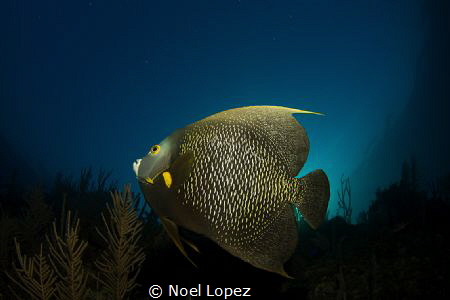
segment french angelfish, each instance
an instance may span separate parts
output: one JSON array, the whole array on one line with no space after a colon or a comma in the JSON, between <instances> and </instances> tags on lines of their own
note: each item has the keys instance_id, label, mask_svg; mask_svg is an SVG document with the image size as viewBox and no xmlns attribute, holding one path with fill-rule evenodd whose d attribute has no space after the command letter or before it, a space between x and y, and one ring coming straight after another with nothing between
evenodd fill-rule
<instances>
[{"instance_id":1,"label":"french angelfish","mask_svg":"<svg viewBox=\"0 0 450 300\"><path fill-rule=\"evenodd\" d=\"M298 113L320 114L312 112L276 106L252 106L228 110L210 116L176 131L158 144L153 146L145 157L134 162L133 167L145 199L160 217L165 229L180 251L190 260L183 246L183 241L198 251L192 243L183 239L178 233L178 225L207 237L229 252L256 267L289 277L283 267L296 248L298 236L293 206L297 207L306 222L314 229L320 225L326 212L330 194L328 178L323 170L316 170L301 178L294 178L303 166L307 158L309 150L309 141L304 129L291 114Z\"/></svg>"}]
</instances>

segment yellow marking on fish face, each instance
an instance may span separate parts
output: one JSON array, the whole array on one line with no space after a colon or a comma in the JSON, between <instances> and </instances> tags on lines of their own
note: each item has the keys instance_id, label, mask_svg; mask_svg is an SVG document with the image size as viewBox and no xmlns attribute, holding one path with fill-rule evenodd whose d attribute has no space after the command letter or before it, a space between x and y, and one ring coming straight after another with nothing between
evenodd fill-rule
<instances>
[{"instance_id":1,"label":"yellow marking on fish face","mask_svg":"<svg viewBox=\"0 0 450 300\"><path fill-rule=\"evenodd\" d=\"M144 180L148 183L153 184L154 182L151 178L147 178Z\"/></svg>"},{"instance_id":2,"label":"yellow marking on fish face","mask_svg":"<svg viewBox=\"0 0 450 300\"><path fill-rule=\"evenodd\" d=\"M153 146L152 146L149 152L149 154L153 155L157 155L160 151L161 148L160 145L155 145Z\"/></svg>"},{"instance_id":3,"label":"yellow marking on fish face","mask_svg":"<svg viewBox=\"0 0 450 300\"><path fill-rule=\"evenodd\" d=\"M172 182L172 178L170 172L166 171L167 172L163 172L163 174L162 174L166 185L168 189L169 187L170 189Z\"/></svg>"}]
</instances>

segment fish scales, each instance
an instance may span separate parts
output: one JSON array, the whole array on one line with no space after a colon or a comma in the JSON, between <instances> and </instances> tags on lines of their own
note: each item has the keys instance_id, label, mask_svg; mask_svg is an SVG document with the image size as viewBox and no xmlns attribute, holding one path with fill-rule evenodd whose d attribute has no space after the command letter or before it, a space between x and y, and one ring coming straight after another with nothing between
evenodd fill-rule
<instances>
[{"instance_id":1,"label":"fish scales","mask_svg":"<svg viewBox=\"0 0 450 300\"><path fill-rule=\"evenodd\" d=\"M183 187L185 191L183 199L183 204L190 207L199 212L209 207L213 211L218 211L217 218L213 218L212 225L214 238L219 242L225 242L225 238L229 245L241 246L255 239L271 224L278 215L281 207L288 199L281 198L288 193L280 194L275 193L279 186L284 186L287 191L287 174L276 176L276 173L268 170L285 169L284 164L281 160L276 158L278 154L270 149L276 149L275 144L268 150L262 147L262 143L256 141L267 139L269 143L274 143L261 131L250 131L246 125L237 125L232 122L218 122L215 126L207 125L200 121L186 128L183 144L182 151L194 151L194 156L198 158L193 165L190 176L197 178L195 182L189 181ZM214 234L214 231L220 231L225 221L228 230L223 230L223 235ZM214 188L215 193L204 195L202 191ZM265 186L265 190L260 190L260 186ZM236 147L236 145L244 145L244 147ZM245 225L240 219L246 220ZM251 209L247 209L249 205Z\"/></svg>"}]
</instances>

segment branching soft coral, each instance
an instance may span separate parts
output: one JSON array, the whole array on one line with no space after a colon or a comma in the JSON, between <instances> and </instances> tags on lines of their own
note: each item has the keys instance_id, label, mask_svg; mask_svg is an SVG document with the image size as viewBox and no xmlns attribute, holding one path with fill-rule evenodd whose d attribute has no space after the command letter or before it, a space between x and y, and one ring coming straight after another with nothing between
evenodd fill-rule
<instances>
[{"instance_id":1,"label":"branching soft coral","mask_svg":"<svg viewBox=\"0 0 450 300\"><path fill-rule=\"evenodd\" d=\"M43 248L41 243L39 254L29 257L22 255L20 245L15 238L14 240L19 264L13 263L13 268L17 276L13 276L8 273L5 274L24 292L32 299L45 300L51 299L56 292L55 283L57 279L54 271L49 264L46 257L43 253ZM14 291L11 287L11 292L19 299L23 299Z\"/></svg>"},{"instance_id":2,"label":"branching soft coral","mask_svg":"<svg viewBox=\"0 0 450 300\"><path fill-rule=\"evenodd\" d=\"M132 195L129 187L127 186L122 194L116 192L111 194L113 202L111 207L107 204L107 213L102 215L104 226L103 232L97 228L97 232L108 245L107 249L105 250L95 264L100 271L99 280L104 287L109 299L125 299L127 294L136 286L136 278L140 270L140 267L145 257L143 250L138 244L141 236L142 225L137 216L134 208Z\"/></svg>"},{"instance_id":3,"label":"branching soft coral","mask_svg":"<svg viewBox=\"0 0 450 300\"><path fill-rule=\"evenodd\" d=\"M106 248L95 261L96 271L92 270L91 266L83 262L83 254L88 246L88 242L80 238L80 219L73 217L70 209L66 212L65 196L61 206L62 213L59 225L53 221L51 232L46 238L47 242L45 247L41 244L39 253L29 257L22 253L19 242L15 239L16 253L19 262L13 263L11 271L6 274L18 290L10 289L12 294L19 299L30 299L45 300L56 299L60 300L105 299L126 299L136 285L136 279L145 256L142 247L138 245L141 238L141 233L143 226L136 213L138 199L131 193L130 188L126 187L123 193L111 193L112 205L107 205L106 213L102 213L103 229L96 228L100 236L106 243ZM91 290L87 287L89 278L95 279L96 291ZM33 198L37 204L42 203L42 194L36 192ZM96 274L91 276L88 268ZM90 281L89 285L93 285L94 281ZM35 207L43 207L41 204Z\"/></svg>"},{"instance_id":4,"label":"branching soft coral","mask_svg":"<svg viewBox=\"0 0 450 300\"><path fill-rule=\"evenodd\" d=\"M53 223L53 235L52 239L47 237L51 256L50 257L50 261L60 280L57 282L56 287L58 299L77 300L85 299L86 293L86 286L88 275L84 268L82 260L82 255L87 246L87 242L79 239L79 218L72 222L71 217L71 212L68 211L66 220L66 227L63 234L59 235L56 228L56 223Z\"/></svg>"}]
</instances>

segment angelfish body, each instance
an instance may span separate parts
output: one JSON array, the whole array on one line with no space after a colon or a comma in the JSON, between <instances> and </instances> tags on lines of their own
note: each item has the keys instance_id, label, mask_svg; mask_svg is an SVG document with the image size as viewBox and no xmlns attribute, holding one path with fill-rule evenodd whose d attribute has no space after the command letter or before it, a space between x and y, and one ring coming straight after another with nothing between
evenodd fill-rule
<instances>
[{"instance_id":1,"label":"angelfish body","mask_svg":"<svg viewBox=\"0 0 450 300\"><path fill-rule=\"evenodd\" d=\"M309 142L305 131L291 114L312 112L273 106L254 106L233 109L218 113L180 129L152 148L148 155L133 165L144 196L161 218L171 237L183 253L187 256L176 228L181 226L208 237L230 253L259 268L286 276L283 266L295 250L298 236L293 206L297 207L307 222L314 228L320 224L327 209L329 197L329 185L327 177L322 170L316 170L301 178L294 178L305 163L309 149Z\"/></svg>"}]
</instances>

